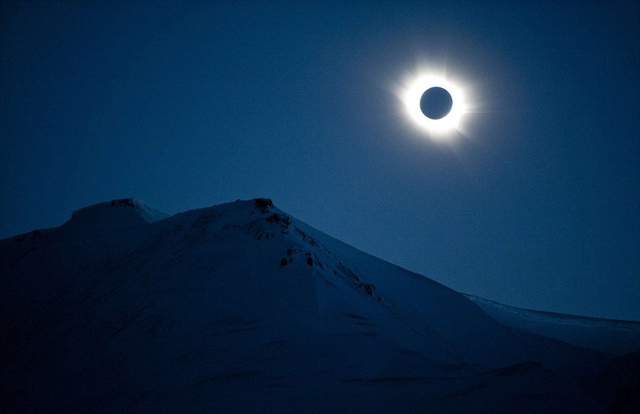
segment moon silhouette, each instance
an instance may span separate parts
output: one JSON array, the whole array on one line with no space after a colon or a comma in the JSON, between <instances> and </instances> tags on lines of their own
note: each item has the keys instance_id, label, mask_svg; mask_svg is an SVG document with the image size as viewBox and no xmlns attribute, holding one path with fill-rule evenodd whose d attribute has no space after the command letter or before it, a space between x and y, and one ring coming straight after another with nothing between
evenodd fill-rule
<instances>
[{"instance_id":1,"label":"moon silhouette","mask_svg":"<svg viewBox=\"0 0 640 414\"><path fill-rule=\"evenodd\" d=\"M424 92L420 100L420 108L422 112L427 118L435 120L442 119L450 113L453 105L453 100L451 94L445 89L441 87L431 87Z\"/></svg>"},{"instance_id":2,"label":"moon silhouette","mask_svg":"<svg viewBox=\"0 0 640 414\"><path fill-rule=\"evenodd\" d=\"M471 108L464 89L464 83L458 79L435 72L417 72L406 77L397 90L397 94L403 105L404 113L411 122L417 133L423 134L434 140L450 141L466 134L463 121L469 113Z\"/></svg>"}]
</instances>

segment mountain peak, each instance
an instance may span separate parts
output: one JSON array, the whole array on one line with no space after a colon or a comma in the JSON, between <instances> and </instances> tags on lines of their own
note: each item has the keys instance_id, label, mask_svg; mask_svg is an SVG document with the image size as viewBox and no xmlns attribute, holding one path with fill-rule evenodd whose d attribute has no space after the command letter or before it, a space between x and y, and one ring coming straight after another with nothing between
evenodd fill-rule
<instances>
[{"instance_id":1,"label":"mountain peak","mask_svg":"<svg viewBox=\"0 0 640 414\"><path fill-rule=\"evenodd\" d=\"M270 208L273 207L273 203L271 199L267 198L255 198L252 200L254 203L255 207L259 209L264 213L269 212Z\"/></svg>"}]
</instances>

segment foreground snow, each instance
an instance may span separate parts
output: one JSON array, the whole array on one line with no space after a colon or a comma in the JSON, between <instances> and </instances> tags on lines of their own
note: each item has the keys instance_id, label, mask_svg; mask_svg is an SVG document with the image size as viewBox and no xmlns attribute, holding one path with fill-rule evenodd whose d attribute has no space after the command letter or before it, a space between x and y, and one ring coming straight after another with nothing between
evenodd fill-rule
<instances>
[{"instance_id":1,"label":"foreground snow","mask_svg":"<svg viewBox=\"0 0 640 414\"><path fill-rule=\"evenodd\" d=\"M4 412L374 412L604 412L620 402L634 376L619 380L610 354L556 340L563 339L527 325L517 329L517 318L507 321L479 300L472 300L425 277L407 271L352 248L308 226L274 207L268 199L241 201L166 217L136 200L125 199L80 209L62 227L31 233L0 241L1 378ZM625 367L638 359L627 355Z\"/></svg>"}]
</instances>

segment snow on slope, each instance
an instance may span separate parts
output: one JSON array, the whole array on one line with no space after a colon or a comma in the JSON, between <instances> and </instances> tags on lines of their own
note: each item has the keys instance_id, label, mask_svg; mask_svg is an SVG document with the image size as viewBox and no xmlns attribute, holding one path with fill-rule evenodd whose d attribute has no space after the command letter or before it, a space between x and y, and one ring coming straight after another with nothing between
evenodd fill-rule
<instances>
[{"instance_id":1,"label":"snow on slope","mask_svg":"<svg viewBox=\"0 0 640 414\"><path fill-rule=\"evenodd\" d=\"M61 227L0 240L0 348L0 386L6 396L0 403L5 412L355 412L606 412L583 387L607 361L603 354L503 327L464 296L431 280L365 254L310 227L274 207L269 199L255 199L195 210L164 218L139 202L127 199L81 209Z\"/></svg>"},{"instance_id":2,"label":"snow on slope","mask_svg":"<svg viewBox=\"0 0 640 414\"><path fill-rule=\"evenodd\" d=\"M465 295L501 324L514 329L552 338L572 344L597 350L615 355L621 355L640 351L640 322L603 319L521 309L509 306L471 295Z\"/></svg>"}]
</instances>

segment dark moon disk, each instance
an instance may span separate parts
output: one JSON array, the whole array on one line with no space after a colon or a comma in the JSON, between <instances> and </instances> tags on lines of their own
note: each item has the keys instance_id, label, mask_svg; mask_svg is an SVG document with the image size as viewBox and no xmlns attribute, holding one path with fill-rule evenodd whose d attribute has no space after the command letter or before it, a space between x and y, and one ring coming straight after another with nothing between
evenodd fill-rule
<instances>
[{"instance_id":1,"label":"dark moon disk","mask_svg":"<svg viewBox=\"0 0 640 414\"><path fill-rule=\"evenodd\" d=\"M451 96L448 91L440 87L433 87L426 90L423 94L420 100L420 108L423 114L428 118L435 120L445 117L452 110L453 101Z\"/></svg>"}]
</instances>

